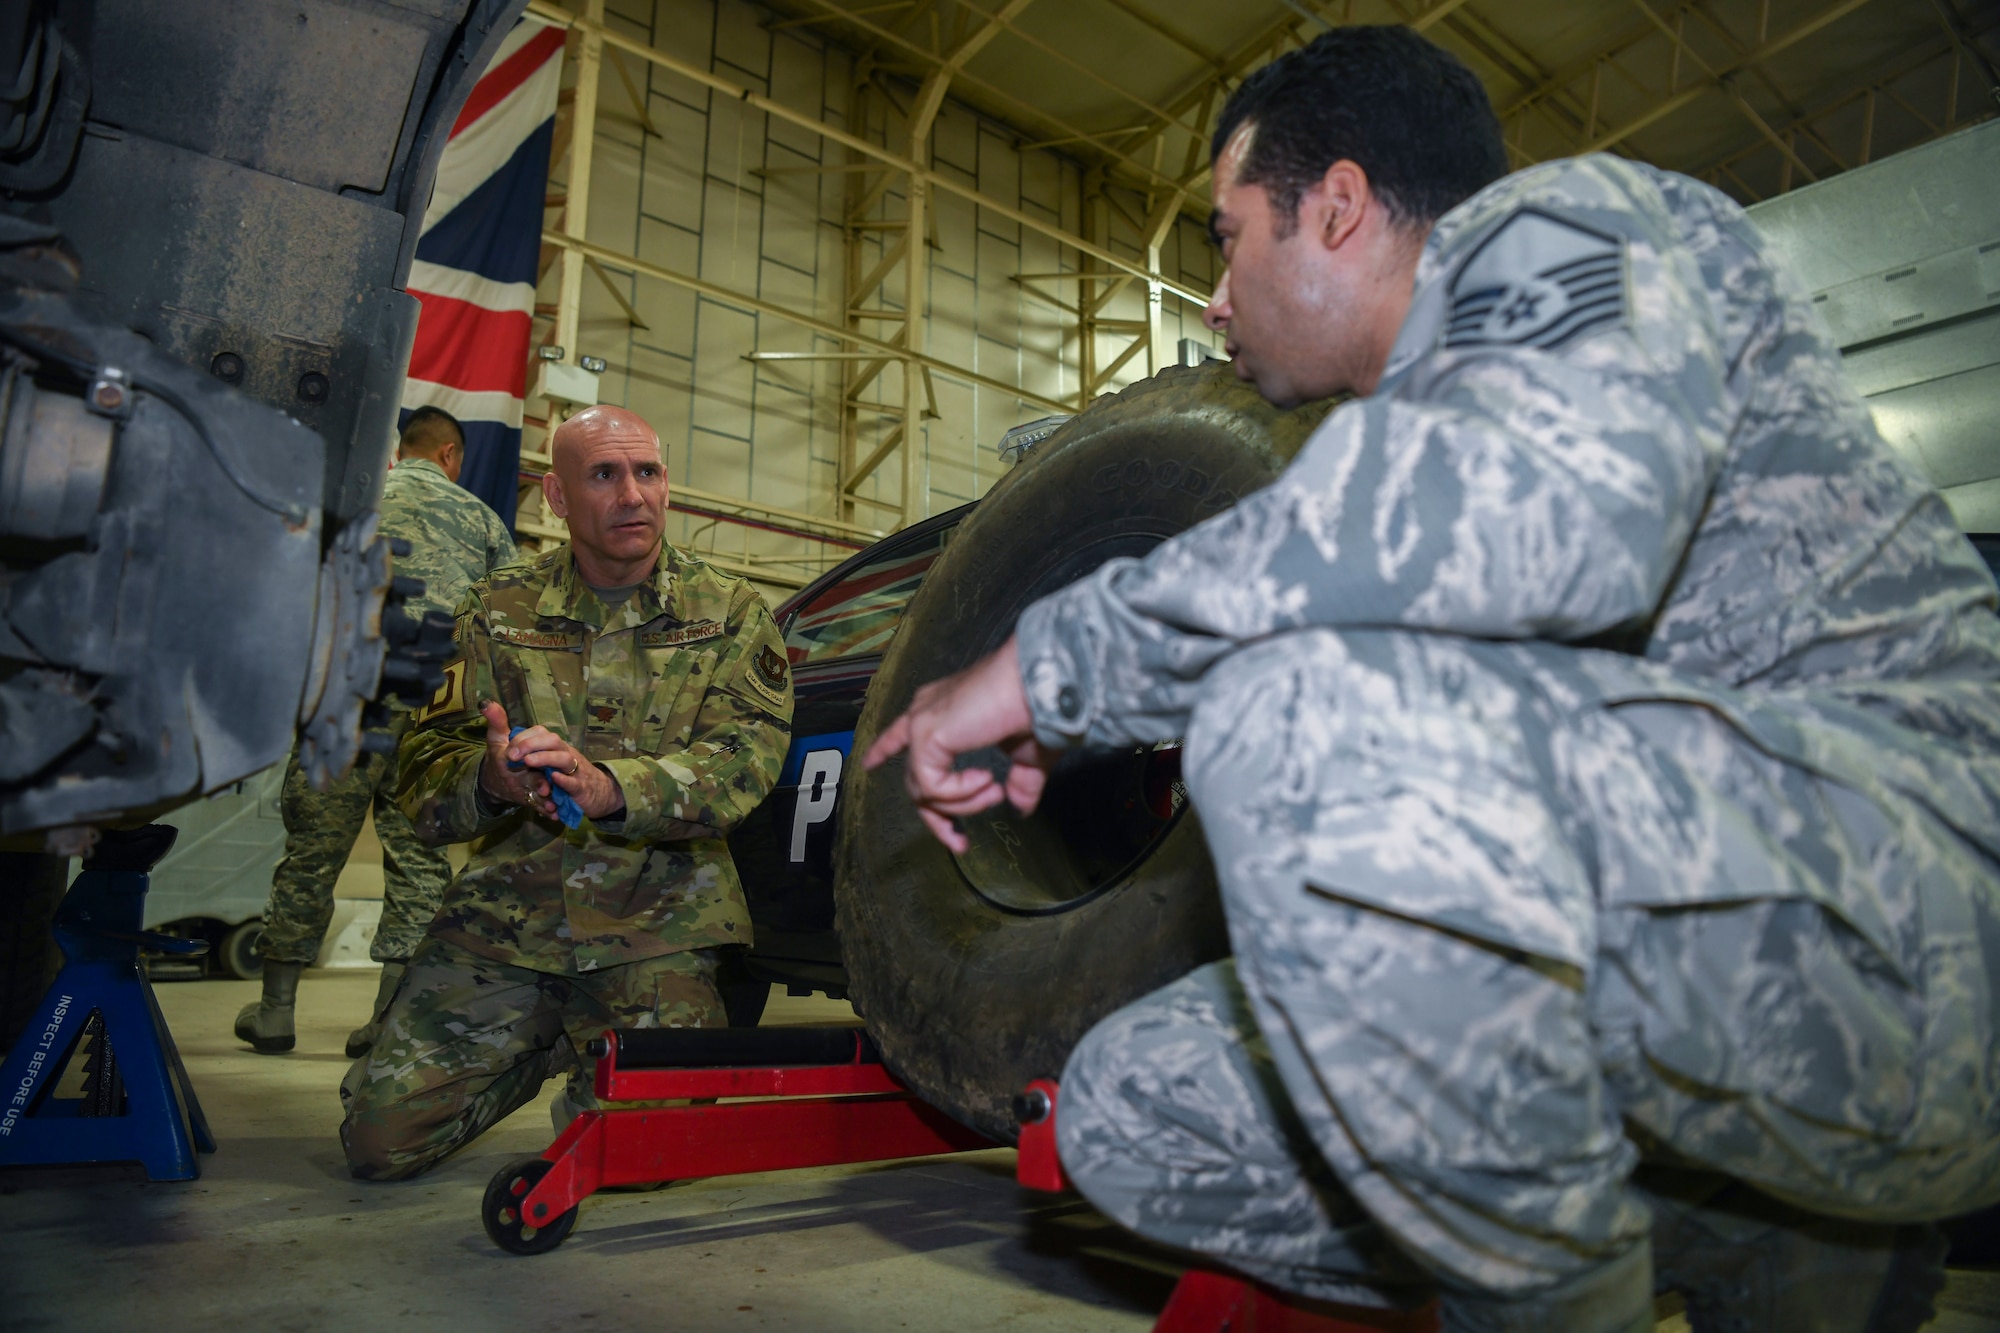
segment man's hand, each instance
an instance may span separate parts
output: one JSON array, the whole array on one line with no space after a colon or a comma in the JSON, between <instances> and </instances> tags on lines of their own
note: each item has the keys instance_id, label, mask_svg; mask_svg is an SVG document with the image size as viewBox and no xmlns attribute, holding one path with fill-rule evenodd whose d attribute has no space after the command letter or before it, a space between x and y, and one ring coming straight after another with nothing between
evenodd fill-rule
<instances>
[{"instance_id":1,"label":"man's hand","mask_svg":"<svg viewBox=\"0 0 2000 1333\"><path fill-rule=\"evenodd\" d=\"M1016 643L1011 637L997 652L966 670L920 687L907 711L890 724L864 755L864 766L870 771L907 749L905 784L925 823L951 851L966 852L969 841L953 824L954 818L977 813L1006 800L1023 814L1033 813L1058 752L1045 749L1032 735L1032 717L1020 676ZM999 747L1012 763L1003 783L983 768L955 769L959 755L989 745Z\"/></svg>"},{"instance_id":2,"label":"man's hand","mask_svg":"<svg viewBox=\"0 0 2000 1333\"><path fill-rule=\"evenodd\" d=\"M609 772L595 765L556 734L539 725L525 729L510 740L510 723L503 706L490 700L480 707L487 723L486 752L479 774L479 784L490 800L500 803L528 805L542 816L557 819L550 782L536 770L550 769L553 782L571 795L586 817L598 820L615 814L626 806L622 790Z\"/></svg>"}]
</instances>

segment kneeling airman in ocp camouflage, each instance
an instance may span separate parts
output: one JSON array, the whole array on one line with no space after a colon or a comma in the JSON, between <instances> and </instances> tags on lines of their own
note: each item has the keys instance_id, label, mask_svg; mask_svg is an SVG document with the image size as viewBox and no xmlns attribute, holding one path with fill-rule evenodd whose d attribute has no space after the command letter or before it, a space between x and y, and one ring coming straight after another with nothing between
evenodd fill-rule
<instances>
[{"instance_id":1,"label":"kneeling airman in ocp camouflage","mask_svg":"<svg viewBox=\"0 0 2000 1333\"><path fill-rule=\"evenodd\" d=\"M397 1180L426 1169L535 1096L546 1077L570 1074L557 1116L595 1105L584 1043L607 1027L716 1026L726 1021L716 981L718 947L751 942L750 917L724 835L771 791L788 743L793 696L781 636L756 590L663 541L669 487L656 433L632 412L600 405L564 422L550 441L554 470L543 484L551 509L569 522L571 542L477 584L461 605L446 686L418 716L400 751L402 807L427 841L475 843L389 1008L380 1037L343 1080L342 1140L356 1177ZM558 794L581 812L574 827L564 824Z\"/></svg>"}]
</instances>

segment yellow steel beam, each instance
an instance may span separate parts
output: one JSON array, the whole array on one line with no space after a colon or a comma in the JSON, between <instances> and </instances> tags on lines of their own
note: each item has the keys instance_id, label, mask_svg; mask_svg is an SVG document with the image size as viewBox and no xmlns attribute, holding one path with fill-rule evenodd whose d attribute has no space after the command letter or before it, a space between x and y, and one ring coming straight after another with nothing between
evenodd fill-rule
<instances>
[{"instance_id":1,"label":"yellow steel beam","mask_svg":"<svg viewBox=\"0 0 2000 1333\"><path fill-rule=\"evenodd\" d=\"M1132 0L1107 0L1107 2L1166 39L1219 71L1226 67L1225 59L1155 14L1150 13Z\"/></svg>"},{"instance_id":2,"label":"yellow steel beam","mask_svg":"<svg viewBox=\"0 0 2000 1333\"><path fill-rule=\"evenodd\" d=\"M1422 32L1447 18L1460 8L1467 0L1437 0L1439 1L1415 16L1408 25L1416 31Z\"/></svg>"},{"instance_id":3,"label":"yellow steel beam","mask_svg":"<svg viewBox=\"0 0 2000 1333\"><path fill-rule=\"evenodd\" d=\"M1803 132L1860 99L1869 98L1926 65L1952 53L1952 42L1939 39L1914 45L1890 59L1877 64L1864 84L1844 90L1773 128L1777 134ZM1688 174L1703 178L1717 172L1728 172L1747 194L1755 195L1731 169L1750 155L1762 151L1766 146L1761 138L1732 150ZM1857 165L1866 163L1872 155L1872 116L1864 116L1857 153ZM1935 135L1939 128L1931 124L1928 128Z\"/></svg>"},{"instance_id":4,"label":"yellow steel beam","mask_svg":"<svg viewBox=\"0 0 2000 1333\"><path fill-rule=\"evenodd\" d=\"M855 491L903 441L905 434L905 425L899 424L890 430L880 443L857 468L843 486L844 492L851 497ZM908 504L901 507L906 523Z\"/></svg>"},{"instance_id":5,"label":"yellow steel beam","mask_svg":"<svg viewBox=\"0 0 2000 1333\"><path fill-rule=\"evenodd\" d=\"M619 55L614 50L609 61L634 107L644 131L656 137L662 137L651 117L645 96L638 87Z\"/></svg>"},{"instance_id":6,"label":"yellow steel beam","mask_svg":"<svg viewBox=\"0 0 2000 1333\"><path fill-rule=\"evenodd\" d=\"M895 268L904 261L907 249L908 236L906 231L891 244L872 270L861 278L853 291L847 294L847 303L852 306L869 298ZM908 314L908 304L906 300L905 318Z\"/></svg>"},{"instance_id":7,"label":"yellow steel beam","mask_svg":"<svg viewBox=\"0 0 2000 1333\"><path fill-rule=\"evenodd\" d=\"M1151 271L1105 247L1098 246L1052 223L985 195L945 173L936 173L901 153L876 144L788 106L718 74L564 10L548 0L531 0L528 12L553 24L598 31L604 44L620 48L769 115L810 130L823 137L954 195L1142 280L1157 281L1164 290L1198 306L1207 305L1207 294Z\"/></svg>"},{"instance_id":8,"label":"yellow steel beam","mask_svg":"<svg viewBox=\"0 0 2000 1333\"><path fill-rule=\"evenodd\" d=\"M1543 101L1558 95L1601 62L1620 54L1653 35L1654 29L1651 23L1641 23L1623 31L1619 36L1561 67L1497 110L1498 119L1505 121ZM1668 10L1668 17L1679 19L1695 8L1700 0L1684 0Z\"/></svg>"},{"instance_id":9,"label":"yellow steel beam","mask_svg":"<svg viewBox=\"0 0 2000 1333\"><path fill-rule=\"evenodd\" d=\"M609 274L596 259L586 259L586 263L591 271L598 277L604 287L625 314L629 325L641 329L650 330L650 325L640 316L632 303L615 284Z\"/></svg>"},{"instance_id":10,"label":"yellow steel beam","mask_svg":"<svg viewBox=\"0 0 2000 1333\"><path fill-rule=\"evenodd\" d=\"M1024 401L1056 411L1069 410L1064 403L924 353L912 351L852 329L846 329L757 296L659 266L560 232L544 231L542 240L584 257L596 258L600 263L681 286L720 301L796 323L834 340L851 342L882 353L890 360L911 360L984 387L1019 396Z\"/></svg>"},{"instance_id":11,"label":"yellow steel beam","mask_svg":"<svg viewBox=\"0 0 2000 1333\"><path fill-rule=\"evenodd\" d=\"M572 25L581 29L575 59L577 79L572 107L568 173L566 177L564 227L586 233L598 100L599 72L603 55L602 24L605 0L586 0L583 18L572 17ZM585 258L576 254L565 254L561 261L554 340L573 364L581 354L577 344Z\"/></svg>"},{"instance_id":12,"label":"yellow steel beam","mask_svg":"<svg viewBox=\"0 0 2000 1333\"><path fill-rule=\"evenodd\" d=\"M1138 160L1122 152L1104 140L1104 136L1086 131L989 82L960 70L959 78L1034 119L1078 140L1089 142L1113 160L1122 164L1144 181L1152 182L1158 174ZM883 42L900 48L926 66L938 67L947 58L905 37L859 17L829 0L808 0Z\"/></svg>"},{"instance_id":13,"label":"yellow steel beam","mask_svg":"<svg viewBox=\"0 0 2000 1333\"><path fill-rule=\"evenodd\" d=\"M1726 89L1725 79L1766 60L1866 4L1870 0L1839 0L1776 38L1770 39L1735 59L1711 76L1664 100L1618 127L1590 141L1579 150L1584 153L1602 151L1618 144L1711 92Z\"/></svg>"},{"instance_id":14,"label":"yellow steel beam","mask_svg":"<svg viewBox=\"0 0 2000 1333\"><path fill-rule=\"evenodd\" d=\"M1201 130L1180 120L1176 114L1123 87L1086 63L1023 30L1008 19L995 15L994 20L1014 37L1052 59L1071 68L1130 104L1173 127L1177 127L1198 138ZM813 0L817 3L830 4L830 0Z\"/></svg>"},{"instance_id":15,"label":"yellow steel beam","mask_svg":"<svg viewBox=\"0 0 2000 1333\"><path fill-rule=\"evenodd\" d=\"M1140 353L1148 349L1149 343L1142 326L1140 334L1116 357L1107 365L1095 374L1093 381L1086 388L1086 395L1094 395L1096 391L1111 380L1120 370Z\"/></svg>"},{"instance_id":16,"label":"yellow steel beam","mask_svg":"<svg viewBox=\"0 0 2000 1333\"><path fill-rule=\"evenodd\" d=\"M764 23L767 31L776 32L796 27L806 27L836 21L838 16L821 14ZM914 0L893 0L892 3L865 6L852 12L860 14L872 14L913 8Z\"/></svg>"}]
</instances>

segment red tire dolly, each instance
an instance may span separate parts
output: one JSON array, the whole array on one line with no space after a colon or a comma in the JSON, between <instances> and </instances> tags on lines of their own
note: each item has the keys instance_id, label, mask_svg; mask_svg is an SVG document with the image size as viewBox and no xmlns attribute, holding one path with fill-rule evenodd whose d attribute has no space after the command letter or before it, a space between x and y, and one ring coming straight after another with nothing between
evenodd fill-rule
<instances>
[{"instance_id":1,"label":"red tire dolly","mask_svg":"<svg viewBox=\"0 0 2000 1333\"><path fill-rule=\"evenodd\" d=\"M660 1029L611 1032L591 1043L597 1096L603 1102L757 1097L719 1104L584 1111L540 1157L520 1159L496 1173L484 1196L481 1219L494 1243L516 1255L553 1250L572 1232L581 1200L606 1187L935 1155L1001 1146L918 1099L883 1066L871 1040L857 1027L743 1029ZM1153 1333L1435 1333L1434 1306L1410 1312L1321 1305L1305 1309L1262 1285L1212 1270L1191 1268L1181 1277ZM1014 1100L1020 1132L1016 1178L1025 1188L1058 1193L1069 1189L1054 1139L1058 1084L1038 1079Z\"/></svg>"},{"instance_id":2,"label":"red tire dolly","mask_svg":"<svg viewBox=\"0 0 2000 1333\"><path fill-rule=\"evenodd\" d=\"M542 1155L512 1162L493 1178L484 1197L481 1220L494 1243L514 1254L539 1254L555 1248L573 1230L580 1201L602 1188L942 1154L1000 1146L915 1097L887 1071L867 1034L855 1027L745 1029L640 1029L608 1033L588 1046L596 1060L595 1091L600 1102L759 1098L718 1104L583 1111Z\"/></svg>"}]
</instances>

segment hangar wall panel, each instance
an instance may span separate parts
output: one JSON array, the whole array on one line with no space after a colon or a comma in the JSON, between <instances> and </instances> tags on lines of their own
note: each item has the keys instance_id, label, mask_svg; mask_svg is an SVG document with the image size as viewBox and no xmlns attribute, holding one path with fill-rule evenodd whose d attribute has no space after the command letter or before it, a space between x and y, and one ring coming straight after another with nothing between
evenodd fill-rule
<instances>
[{"instance_id":1,"label":"hangar wall panel","mask_svg":"<svg viewBox=\"0 0 2000 1333\"><path fill-rule=\"evenodd\" d=\"M1992 426L2000 407L2000 121L1995 119L1756 205L1748 215L1787 258L1818 306L1886 440L1926 472L1968 533L2000 533L2000 445Z\"/></svg>"},{"instance_id":2,"label":"hangar wall panel","mask_svg":"<svg viewBox=\"0 0 2000 1333\"><path fill-rule=\"evenodd\" d=\"M600 80L587 239L839 325L844 318L845 268L846 151L813 133L628 56L622 59L657 133L646 130L607 49ZM748 362L747 351L834 352L839 344L794 322L610 267L610 277L647 327L636 327L596 275L586 275L577 350L607 359L602 398L638 410L660 431L675 482L803 512L835 516L842 362ZM1055 301L1023 289L1016 274L1076 271L1079 254L1016 222L938 189L923 346L931 355L1045 396L1074 400L1080 379L1075 283L1040 283ZM743 0L610 0L606 21L615 29L885 146L904 147L908 85L868 93L866 126L847 126L853 59L803 26L772 30L773 14ZM1017 132L948 100L931 132L932 166L1017 209L1075 229L1082 216L1080 167L1054 151L1024 147ZM1002 470L995 446L1006 429L1048 409L946 372L932 374L938 415L921 423L917 518L982 496ZM671 519L670 540L735 558L812 553L828 568L850 552L685 514ZM1207 290L1214 278L1214 257L1198 225L1183 219L1165 244L1163 270ZM892 455L858 492L889 506L900 502L900 464ZM1214 341L1171 295L1161 309L1169 349L1183 335ZM901 369L890 365L860 397L893 408L902 402ZM906 299L900 265L862 307L900 313ZM873 222L899 221L906 213L905 185L898 179L867 214ZM863 413L858 454L864 458L896 423L892 416ZM1143 320L1145 287L1131 283L1104 315ZM859 232L864 272L895 242L894 231ZM1113 224L1111 245L1138 258L1139 237L1121 221ZM1113 392L1148 373L1141 354L1105 387ZM552 223L568 168L566 155L552 165ZM550 267L537 296L547 309L556 301L559 267ZM891 511L861 506L855 521L893 528ZM1144 217L1147 200L1126 195L1125 212ZM1108 363L1120 343L1102 339L1098 364ZM885 319L862 327L889 336L899 325ZM532 427L525 447L544 447Z\"/></svg>"}]
</instances>

